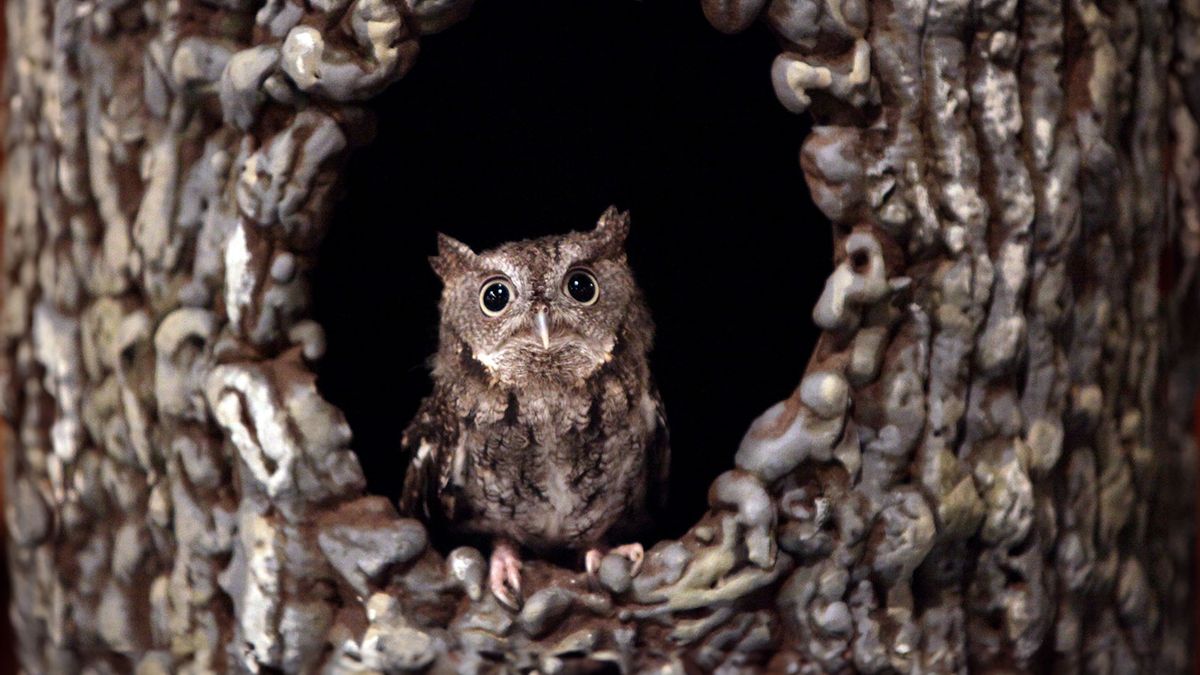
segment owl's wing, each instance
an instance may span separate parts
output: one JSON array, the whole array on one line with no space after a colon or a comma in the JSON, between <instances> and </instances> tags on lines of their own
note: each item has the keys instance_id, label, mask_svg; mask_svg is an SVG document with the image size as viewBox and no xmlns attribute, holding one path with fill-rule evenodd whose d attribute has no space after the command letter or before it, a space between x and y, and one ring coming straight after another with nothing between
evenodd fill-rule
<instances>
[{"instance_id":1,"label":"owl's wing","mask_svg":"<svg viewBox=\"0 0 1200 675\"><path fill-rule=\"evenodd\" d=\"M408 464L399 501L399 510L403 515L420 518L428 522L441 516L439 501L446 477L450 453L457 442L457 428L447 422L446 416L433 395L424 401L418 413L403 434L402 447L408 458Z\"/></svg>"},{"instance_id":2,"label":"owl's wing","mask_svg":"<svg viewBox=\"0 0 1200 675\"><path fill-rule=\"evenodd\" d=\"M647 483L646 502L649 512L656 517L665 509L668 495L670 468L670 442L664 407L660 394L655 387L650 393L654 408L654 430L647 446Z\"/></svg>"},{"instance_id":3,"label":"owl's wing","mask_svg":"<svg viewBox=\"0 0 1200 675\"><path fill-rule=\"evenodd\" d=\"M399 502L399 510L404 515L428 521L432 515L430 502L436 486L438 470L436 454L438 453L437 447L423 440L417 440L417 447L409 451L410 458L406 472Z\"/></svg>"}]
</instances>

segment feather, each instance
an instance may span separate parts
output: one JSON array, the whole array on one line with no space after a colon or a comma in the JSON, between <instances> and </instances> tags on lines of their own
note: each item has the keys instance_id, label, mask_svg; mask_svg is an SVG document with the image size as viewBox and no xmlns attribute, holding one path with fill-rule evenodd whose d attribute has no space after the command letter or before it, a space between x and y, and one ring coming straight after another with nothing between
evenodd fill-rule
<instances>
[{"instance_id":1,"label":"feather","mask_svg":"<svg viewBox=\"0 0 1200 675\"><path fill-rule=\"evenodd\" d=\"M669 493L669 482L671 455L669 435L664 406L658 391L654 389L650 394L654 407L654 430L647 447L647 508L655 517L665 511Z\"/></svg>"}]
</instances>

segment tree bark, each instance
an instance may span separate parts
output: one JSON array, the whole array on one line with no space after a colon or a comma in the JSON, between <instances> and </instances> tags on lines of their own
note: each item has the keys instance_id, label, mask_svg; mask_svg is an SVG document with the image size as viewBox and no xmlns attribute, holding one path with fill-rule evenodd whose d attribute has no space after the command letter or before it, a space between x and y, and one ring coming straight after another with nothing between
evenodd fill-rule
<instances>
[{"instance_id":1,"label":"tree bark","mask_svg":"<svg viewBox=\"0 0 1200 675\"><path fill-rule=\"evenodd\" d=\"M5 472L13 621L27 672L287 672L567 670L608 662L626 671L939 672L992 669L1177 673L1191 667L1195 445L1189 433L1198 372L1196 266L1200 243L1200 1L704 0L703 10L717 29L732 32L766 20L784 48L771 71L782 104L817 121L800 154L810 191L835 228L834 269L812 316L824 332L795 393L753 422L732 464L709 490L710 510L682 539L655 544L636 579L616 560L605 560L597 589L577 571L531 560L525 607L513 615L487 594L480 550L435 551L421 523L399 518L387 499L367 494L343 415L316 392L312 365L323 354L322 328L309 318L308 285L346 154L369 139L370 114L360 105L412 66L419 37L461 19L469 1L411 0L101 2L9 0L3 314L0 329L3 413L10 426Z\"/></svg>"}]
</instances>

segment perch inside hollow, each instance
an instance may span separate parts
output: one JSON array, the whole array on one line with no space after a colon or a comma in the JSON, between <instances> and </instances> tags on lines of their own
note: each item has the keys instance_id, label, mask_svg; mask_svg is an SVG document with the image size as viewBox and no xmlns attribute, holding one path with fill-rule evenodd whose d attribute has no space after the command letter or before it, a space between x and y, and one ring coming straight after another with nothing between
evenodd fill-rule
<instances>
[{"instance_id":1,"label":"perch inside hollow","mask_svg":"<svg viewBox=\"0 0 1200 675\"><path fill-rule=\"evenodd\" d=\"M308 292L348 150L369 140L370 115L360 106L411 67L420 37L461 19L469 2L369 0L63 4L10 1L3 346L4 414L12 428L6 473L14 620L22 663L32 672L535 670L551 672L606 663L630 672L652 667L810 672L948 672L984 668L1184 671L1188 662L1194 449L1187 432L1195 374L1194 266L1199 240L1196 13L1128 2L890 3L831 0L703 1L705 16L722 31L737 32L761 17L784 45L770 73L784 106L816 116L800 158L813 199L834 225L834 268L812 313L823 332L795 392L754 421L729 469L710 486L707 512L679 538L656 543L636 578L616 559L602 563L598 588L573 569L531 561L523 609L510 613L483 591L483 556L471 547L438 553L421 523L399 518L388 498L368 495L344 416L318 393L312 368L326 347Z\"/></svg>"}]
</instances>

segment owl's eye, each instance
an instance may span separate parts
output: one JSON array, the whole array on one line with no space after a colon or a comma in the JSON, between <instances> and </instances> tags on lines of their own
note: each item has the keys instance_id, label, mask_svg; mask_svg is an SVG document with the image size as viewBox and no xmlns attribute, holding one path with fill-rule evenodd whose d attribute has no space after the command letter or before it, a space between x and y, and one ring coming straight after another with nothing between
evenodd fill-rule
<instances>
[{"instance_id":1,"label":"owl's eye","mask_svg":"<svg viewBox=\"0 0 1200 675\"><path fill-rule=\"evenodd\" d=\"M598 285L594 275L584 270L575 270L568 273L564 283L564 291L572 298L578 302L587 305L593 304L598 299Z\"/></svg>"},{"instance_id":2,"label":"owl's eye","mask_svg":"<svg viewBox=\"0 0 1200 675\"><path fill-rule=\"evenodd\" d=\"M483 311L487 316L494 317L503 313L508 306L514 294L510 283L503 279L495 278L486 282L480 292L480 305Z\"/></svg>"}]
</instances>

